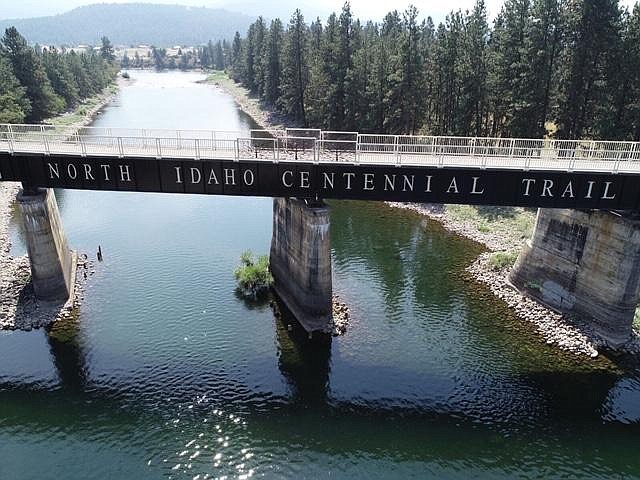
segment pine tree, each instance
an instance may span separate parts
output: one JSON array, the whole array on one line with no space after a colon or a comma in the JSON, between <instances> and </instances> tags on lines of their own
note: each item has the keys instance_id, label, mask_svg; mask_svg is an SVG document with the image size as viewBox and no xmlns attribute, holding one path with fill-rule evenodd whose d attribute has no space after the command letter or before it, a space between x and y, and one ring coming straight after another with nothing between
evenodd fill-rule
<instances>
[{"instance_id":1,"label":"pine tree","mask_svg":"<svg viewBox=\"0 0 640 480\"><path fill-rule=\"evenodd\" d=\"M616 0L571 0L566 11L566 20L567 32L564 41L561 65L556 114L559 137L572 139L585 137L598 138L604 133L609 122L613 101L611 94L614 87L615 51L620 48L620 12Z\"/></svg>"},{"instance_id":2,"label":"pine tree","mask_svg":"<svg viewBox=\"0 0 640 480\"><path fill-rule=\"evenodd\" d=\"M76 106L79 100L79 93L76 81L66 61L65 56L59 54L55 48L51 47L44 52L42 57L44 66L49 80L55 93L64 99L66 108L70 108Z\"/></svg>"},{"instance_id":3,"label":"pine tree","mask_svg":"<svg viewBox=\"0 0 640 480\"><path fill-rule=\"evenodd\" d=\"M526 131L522 132L523 136L534 138L541 138L547 133L546 124L550 116L550 109L554 78L557 70L561 36L560 13L558 0L534 0L531 12L531 20L528 26L524 47L524 56L525 60L523 98L524 105L523 115L530 118L529 127Z\"/></svg>"},{"instance_id":4,"label":"pine tree","mask_svg":"<svg viewBox=\"0 0 640 480\"><path fill-rule=\"evenodd\" d=\"M27 97L25 88L21 86L13 71L11 64L7 58L0 52L0 123L23 123L30 113L31 109L31 105Z\"/></svg>"},{"instance_id":5,"label":"pine tree","mask_svg":"<svg viewBox=\"0 0 640 480\"><path fill-rule=\"evenodd\" d=\"M110 63L115 61L114 49L108 37L104 36L101 38L101 42L100 55L105 61Z\"/></svg>"},{"instance_id":6,"label":"pine tree","mask_svg":"<svg viewBox=\"0 0 640 480\"><path fill-rule=\"evenodd\" d=\"M54 93L41 60L34 50L28 46L25 40L13 26L6 30L1 43L0 50L8 59L11 63L14 74L24 88L31 104L31 111L25 119L30 122L36 122L59 113L64 107L64 100Z\"/></svg>"},{"instance_id":7,"label":"pine tree","mask_svg":"<svg viewBox=\"0 0 640 480\"><path fill-rule=\"evenodd\" d=\"M285 38L283 50L283 61L281 85L282 93L278 102L282 111L305 127L307 123L304 100L308 79L307 44L307 27L300 9L296 9L290 20Z\"/></svg>"},{"instance_id":8,"label":"pine tree","mask_svg":"<svg viewBox=\"0 0 640 480\"><path fill-rule=\"evenodd\" d=\"M283 27L282 23L279 19L275 19L271 23L265 46L265 54L262 69L264 73L264 98L267 103L275 105L280 96L282 43L283 39Z\"/></svg>"},{"instance_id":9,"label":"pine tree","mask_svg":"<svg viewBox=\"0 0 640 480\"><path fill-rule=\"evenodd\" d=\"M471 13L467 13L464 20L464 28L461 43L460 61L458 65L458 73L461 85L461 95L459 109L459 130L468 135L479 136L484 135L487 105L487 56L488 28L486 16L486 10L484 0L477 0Z\"/></svg>"}]
</instances>

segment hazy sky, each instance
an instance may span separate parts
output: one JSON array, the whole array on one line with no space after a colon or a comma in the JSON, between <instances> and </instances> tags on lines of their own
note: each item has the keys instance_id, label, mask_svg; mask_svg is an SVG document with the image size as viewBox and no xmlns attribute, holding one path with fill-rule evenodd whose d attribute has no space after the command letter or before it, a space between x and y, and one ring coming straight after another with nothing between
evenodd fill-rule
<instances>
[{"instance_id":1,"label":"hazy sky","mask_svg":"<svg viewBox=\"0 0 640 480\"><path fill-rule=\"evenodd\" d=\"M136 0L143 3L159 3L214 7L221 7L255 16L261 14L267 17L273 17L278 16L287 18L296 6L300 6L307 19L318 16L324 19L328 13L340 10L345 0L279 0L271 1L249 0ZM412 2L424 16L430 15L437 21L442 20L447 13L458 8L464 10L469 9L473 6L474 0L451 0L444 2L440 0L413 0L415 1L398 0L391 2L387 0L351 0L352 9L356 17L364 20L368 19L379 20L391 9L403 10ZM94 3L135 3L131 0L110 0L103 2L88 0L0 0L0 18L32 17L62 13L78 6ZM485 0L490 18L494 17L498 12L504 0ZM631 7L637 0L620 0L621 5Z\"/></svg>"}]
</instances>

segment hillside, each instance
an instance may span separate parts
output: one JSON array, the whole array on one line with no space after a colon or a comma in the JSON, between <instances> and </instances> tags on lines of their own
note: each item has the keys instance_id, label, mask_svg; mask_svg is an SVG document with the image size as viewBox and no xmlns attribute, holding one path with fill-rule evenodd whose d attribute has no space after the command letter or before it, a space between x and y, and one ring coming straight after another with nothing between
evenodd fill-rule
<instances>
[{"instance_id":1,"label":"hillside","mask_svg":"<svg viewBox=\"0 0 640 480\"><path fill-rule=\"evenodd\" d=\"M31 43L63 45L98 44L103 35L108 36L115 45L126 45L151 44L158 46L191 45L204 43L210 40L231 39L237 30L243 35L254 18L225 10L199 7L187 7L175 5L138 4L98 4L80 7L60 15L24 19L0 20L0 28L2 32L9 26L15 26Z\"/></svg>"}]
</instances>

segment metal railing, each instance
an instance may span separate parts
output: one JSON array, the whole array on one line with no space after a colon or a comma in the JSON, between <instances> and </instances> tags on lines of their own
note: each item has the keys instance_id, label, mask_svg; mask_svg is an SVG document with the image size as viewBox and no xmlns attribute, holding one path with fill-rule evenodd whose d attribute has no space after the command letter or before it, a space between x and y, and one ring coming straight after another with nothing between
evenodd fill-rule
<instances>
[{"instance_id":1,"label":"metal railing","mask_svg":"<svg viewBox=\"0 0 640 480\"><path fill-rule=\"evenodd\" d=\"M493 138L471 137L365 134L307 129L231 131L146 129L98 127L85 127L77 128L60 126L0 124L0 152L24 154L125 157L151 157L156 158L253 160L278 162L303 161L317 163L344 162L353 164L446 167L507 168L523 170L547 170L605 172L640 172L640 142Z\"/></svg>"}]
</instances>

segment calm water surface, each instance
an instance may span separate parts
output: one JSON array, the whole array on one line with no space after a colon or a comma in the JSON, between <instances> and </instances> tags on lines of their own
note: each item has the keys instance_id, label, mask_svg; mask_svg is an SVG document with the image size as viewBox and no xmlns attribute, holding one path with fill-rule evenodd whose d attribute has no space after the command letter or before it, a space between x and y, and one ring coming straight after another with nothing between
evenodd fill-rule
<instances>
[{"instance_id":1,"label":"calm water surface","mask_svg":"<svg viewBox=\"0 0 640 480\"><path fill-rule=\"evenodd\" d=\"M45 331L0 333L0 479L42 479L369 478L640 478L640 369L623 359L577 360L543 344L485 289L465 280L464 269L479 251L478 247L415 215L391 209L379 203L332 202L333 287L351 307L353 318L346 336L327 341L310 342L296 329L290 333L265 304L247 304L235 294L233 270L243 249L267 254L271 236L271 199L72 191L56 191L66 232L71 246L93 255L100 243L106 257L88 283L86 299L74 321L56 327L49 335ZM199 74L133 72L134 84L125 88L95 124L99 126L248 130L254 125L222 91L197 83ZM17 217L13 227L16 255L24 251Z\"/></svg>"}]
</instances>

